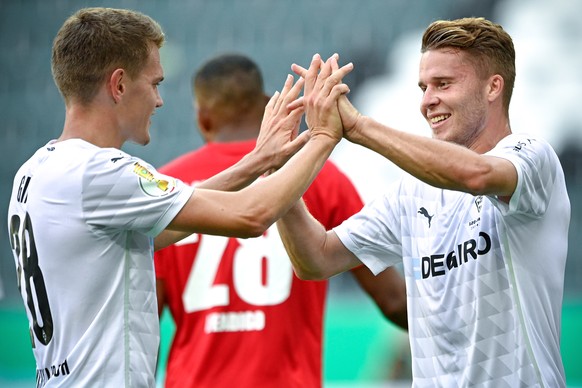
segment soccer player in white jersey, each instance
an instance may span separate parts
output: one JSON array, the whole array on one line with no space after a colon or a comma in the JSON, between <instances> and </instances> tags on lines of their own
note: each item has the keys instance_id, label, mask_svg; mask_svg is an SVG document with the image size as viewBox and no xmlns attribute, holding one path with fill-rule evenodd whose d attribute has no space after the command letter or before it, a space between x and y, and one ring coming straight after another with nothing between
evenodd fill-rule
<instances>
[{"instance_id":1,"label":"soccer player in white jersey","mask_svg":"<svg viewBox=\"0 0 582 388\"><path fill-rule=\"evenodd\" d=\"M309 214L301 201L277 223L298 275L306 279L327 278L363 263L376 273L402 260L406 279L410 344L412 355L413 387L565 387L565 377L560 352L560 328L570 206L560 162L551 146L543 140L526 134L513 134L510 127L509 105L515 78L515 53L511 37L498 25L482 18L465 18L451 21L437 21L429 25L423 36L419 73L419 85L423 93L420 109L432 130L432 138L418 136L383 125L361 114L342 95L338 102L345 137L386 157L409 174L387 192L334 230L326 232ZM307 85L316 72L294 65L294 71L305 76ZM306 98L306 117L316 117L318 109Z\"/></svg>"},{"instance_id":2,"label":"soccer player in white jersey","mask_svg":"<svg viewBox=\"0 0 582 388\"><path fill-rule=\"evenodd\" d=\"M351 63L338 69L336 55L323 63L318 55L314 56L313 69L321 75L305 92L335 112L310 119L313 126L306 135L296 136L302 109L289 110L288 104L298 96L303 84L289 76L281 92L275 94L267 105L256 147L234 167L193 189L176 179L160 174L147 163L119 150L126 141L148 144L151 114L164 103L157 89L164 76L158 52L165 38L160 26L148 16L130 11L105 8L89 8L78 11L64 23L53 42L52 72L65 102L65 122L61 136L40 148L16 173L8 211L9 235L17 269L18 283L28 314L33 351L37 361L37 386L98 387L151 387L155 385L154 375L159 339L153 258L153 250L175 242L193 232L242 237L259 236L303 194L341 137L340 120L336 102L339 94L349 91L340 81L352 68ZM278 171L248 187L242 188L265 172L280 167ZM217 189L242 190L234 192L211 190Z\"/></svg>"}]
</instances>

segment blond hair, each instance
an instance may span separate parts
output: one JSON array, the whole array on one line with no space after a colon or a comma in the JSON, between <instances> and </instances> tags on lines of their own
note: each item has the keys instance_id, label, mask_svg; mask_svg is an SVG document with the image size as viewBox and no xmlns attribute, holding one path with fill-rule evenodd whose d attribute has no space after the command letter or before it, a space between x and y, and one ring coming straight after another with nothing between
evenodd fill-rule
<instances>
[{"instance_id":1,"label":"blond hair","mask_svg":"<svg viewBox=\"0 0 582 388\"><path fill-rule=\"evenodd\" d=\"M67 19L56 35L53 44L51 66L54 80L66 102L73 98L82 103L89 103L95 96L101 83L110 72L117 68L124 68L130 77L136 76L143 68L149 56L152 43L159 48L164 44L164 34L159 24L147 15L128 10L98 7L81 9Z\"/></svg>"},{"instance_id":2,"label":"blond hair","mask_svg":"<svg viewBox=\"0 0 582 388\"><path fill-rule=\"evenodd\" d=\"M507 115L514 85L516 73L515 66L515 52L513 42L510 36L501 26L483 18L462 18L455 20L442 20L436 21L429 25L425 31L422 40L421 53L442 48L454 48L468 53L471 61L480 75L485 78L498 73L504 80L503 103Z\"/></svg>"}]
</instances>

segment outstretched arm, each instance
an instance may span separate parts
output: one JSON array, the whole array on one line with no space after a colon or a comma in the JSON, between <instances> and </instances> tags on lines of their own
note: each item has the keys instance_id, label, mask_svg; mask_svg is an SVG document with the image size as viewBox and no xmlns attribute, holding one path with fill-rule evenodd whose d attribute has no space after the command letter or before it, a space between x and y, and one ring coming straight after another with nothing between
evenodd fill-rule
<instances>
[{"instance_id":1,"label":"outstretched arm","mask_svg":"<svg viewBox=\"0 0 582 388\"><path fill-rule=\"evenodd\" d=\"M341 123L337 109L337 100L341 94L348 91L347 86L341 83L341 79L353 69L351 64L338 68L337 59L332 57L324 64L317 54L311 63L309 76L305 78L306 93L312 96L312 103L332 112L317 118L311 122L309 141L286 164L273 174L239 191L227 192L197 188L189 200L169 225L167 229L187 233L200 233L239 237L254 237L261 234L280 217L287 212L291 205L297 201L311 183L341 138ZM286 125L290 122L295 123L302 112L301 108L290 110L289 105L299 94L303 81L299 80L293 87L283 89L281 95L275 96L268 104L265 117L266 125ZM185 234L167 232L160 235L155 241L155 248L159 249L175 242Z\"/></svg>"},{"instance_id":2,"label":"outstretched arm","mask_svg":"<svg viewBox=\"0 0 582 388\"><path fill-rule=\"evenodd\" d=\"M344 126L344 135L349 140L372 150L382 155L415 177L433 186L445 189L456 190L478 195L496 195L508 200L513 193L517 184L517 172L512 163L505 159L478 153L463 146L449 142L417 135L397 130L382 124L367 116L359 115L354 127L347 132ZM342 98L339 105L342 116L351 105L346 98Z\"/></svg>"},{"instance_id":3,"label":"outstretched arm","mask_svg":"<svg viewBox=\"0 0 582 388\"><path fill-rule=\"evenodd\" d=\"M309 212L303 201L298 201L282 218L278 220L277 225L281 238L293 265L295 272L299 278L306 280L319 280L328 278L351 269L362 264L356 256L343 245L333 230L327 231Z\"/></svg>"},{"instance_id":4,"label":"outstretched arm","mask_svg":"<svg viewBox=\"0 0 582 388\"><path fill-rule=\"evenodd\" d=\"M259 135L254 149L233 166L200 183L197 187L216 190L235 191L247 186L267 171L279 168L309 140L309 135L308 131L298 134L301 116L294 113L288 116L287 119L274 122L273 111L276 100L280 95L277 91L266 107ZM293 85L293 78L290 74L285 82L282 94L288 93ZM300 79L297 83L301 86L304 80ZM297 113L302 112L298 109Z\"/></svg>"},{"instance_id":5,"label":"outstretched arm","mask_svg":"<svg viewBox=\"0 0 582 388\"><path fill-rule=\"evenodd\" d=\"M338 107L342 121L344 132L343 136L348 140L379 153L407 172L430 185L445 189L456 190L478 195L497 195L507 203L517 186L517 173L512 163L505 159L483 154L509 133L509 129L500 124L500 130L481 143L481 149L472 150L466 147L449 142L417 135L391 128L363 115L352 104L345 94L338 100ZM293 63L292 70L300 76L307 74L307 69Z\"/></svg>"}]
</instances>

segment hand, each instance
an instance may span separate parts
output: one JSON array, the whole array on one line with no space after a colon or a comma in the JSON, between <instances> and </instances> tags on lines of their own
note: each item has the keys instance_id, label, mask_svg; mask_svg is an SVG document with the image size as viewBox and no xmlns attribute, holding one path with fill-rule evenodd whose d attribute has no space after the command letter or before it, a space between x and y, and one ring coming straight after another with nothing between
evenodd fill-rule
<instances>
[{"instance_id":1,"label":"hand","mask_svg":"<svg viewBox=\"0 0 582 388\"><path fill-rule=\"evenodd\" d=\"M338 108L343 128L343 136L349 139L351 134L353 131L359 118L361 117L361 113L353 106L347 97L345 93L339 97L338 104ZM306 77L308 70L296 64L292 64L292 69L296 74L302 77ZM296 101L295 104L299 102L303 103L302 98ZM337 70L337 65L334 69L334 71Z\"/></svg>"},{"instance_id":2,"label":"hand","mask_svg":"<svg viewBox=\"0 0 582 388\"><path fill-rule=\"evenodd\" d=\"M300 121L304 110L302 106L293 107L289 107L292 102L296 100L304 84L304 80L300 78L294 85L293 82L293 76L288 75L281 92L276 92L271 98L266 106L256 146L253 152L257 153L261 153L266 160L268 170L276 169L280 167L308 141L310 135L307 131L298 136Z\"/></svg>"},{"instance_id":3,"label":"hand","mask_svg":"<svg viewBox=\"0 0 582 388\"><path fill-rule=\"evenodd\" d=\"M327 61L323 62L319 54L315 54L307 70L298 65L294 64L292 66L293 71L305 78L305 86L304 97L293 103L291 107L294 108L301 104L305 107L306 113L306 121L312 136L322 134L331 138L338 143L343 134L343 126L338 109L338 99L343 95L349 92L349 87L342 83L342 78L346 75L353 69L353 65L350 63L339 68L337 54L332 55Z\"/></svg>"},{"instance_id":4,"label":"hand","mask_svg":"<svg viewBox=\"0 0 582 388\"><path fill-rule=\"evenodd\" d=\"M346 95L341 95L338 101L338 108L340 116L343 126L343 135L346 139L350 140L355 132L356 125L358 121L362 115L352 104L349 100Z\"/></svg>"}]
</instances>

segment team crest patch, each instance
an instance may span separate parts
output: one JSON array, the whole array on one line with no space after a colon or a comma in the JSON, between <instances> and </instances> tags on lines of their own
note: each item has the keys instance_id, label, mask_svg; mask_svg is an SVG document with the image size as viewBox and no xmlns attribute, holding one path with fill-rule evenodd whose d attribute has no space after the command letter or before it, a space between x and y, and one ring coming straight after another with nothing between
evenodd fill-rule
<instances>
[{"instance_id":1,"label":"team crest patch","mask_svg":"<svg viewBox=\"0 0 582 388\"><path fill-rule=\"evenodd\" d=\"M145 194L156 197L164 196L174 191L176 187L176 182L173 178L157 173L153 173L147 168L136 162L134 165L133 171L138 177L141 188Z\"/></svg>"}]
</instances>

